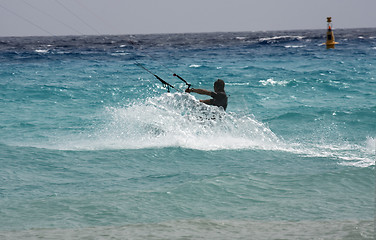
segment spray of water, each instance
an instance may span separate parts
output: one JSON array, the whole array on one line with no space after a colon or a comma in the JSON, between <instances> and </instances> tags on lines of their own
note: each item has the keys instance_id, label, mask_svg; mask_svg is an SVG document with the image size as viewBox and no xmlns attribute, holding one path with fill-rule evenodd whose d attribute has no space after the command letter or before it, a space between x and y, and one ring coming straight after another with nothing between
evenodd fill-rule
<instances>
[{"instance_id":1,"label":"spray of water","mask_svg":"<svg viewBox=\"0 0 376 240\"><path fill-rule=\"evenodd\" d=\"M174 94L165 94L161 96L148 98L140 102L135 102L123 107L109 107L105 110L107 118L106 122L103 126L99 127L93 135L99 145L93 147L131 149L161 147L180 147L204 150L235 149L249 148L264 149L276 149L280 139L268 128L262 123L255 120L252 116L240 115L233 113L224 111L220 108L206 105L198 102L193 96L183 93L176 93Z\"/></svg>"},{"instance_id":2,"label":"spray of water","mask_svg":"<svg viewBox=\"0 0 376 240\"><path fill-rule=\"evenodd\" d=\"M137 149L154 148L177 147L207 151L216 150L226 150L249 149L282 151L312 157L328 157L339 160L340 164L361 167L375 166L374 152L375 146L375 138L370 138L362 145L346 143L296 142L287 141L273 133L267 125L255 119L253 115L245 113L224 112L221 108L200 103L194 96L184 93L167 93L157 97L151 97L137 101L135 100L122 106L104 108L101 117L101 124L96 124L89 130L84 130L79 134L75 133L67 136L61 136L57 139L49 142L47 148L66 150L94 150L117 149Z\"/></svg>"}]
</instances>

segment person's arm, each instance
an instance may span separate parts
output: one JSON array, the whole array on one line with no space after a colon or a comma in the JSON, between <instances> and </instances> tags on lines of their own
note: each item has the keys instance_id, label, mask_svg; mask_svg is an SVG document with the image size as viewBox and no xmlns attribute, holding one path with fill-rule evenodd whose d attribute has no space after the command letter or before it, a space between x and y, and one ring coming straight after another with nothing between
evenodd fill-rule
<instances>
[{"instance_id":1,"label":"person's arm","mask_svg":"<svg viewBox=\"0 0 376 240\"><path fill-rule=\"evenodd\" d=\"M186 89L185 93L186 92L189 93L193 92L198 94L211 96L211 91L205 90L206 89L201 89L189 88L191 89Z\"/></svg>"},{"instance_id":2,"label":"person's arm","mask_svg":"<svg viewBox=\"0 0 376 240\"><path fill-rule=\"evenodd\" d=\"M211 99L206 99L208 100L201 100L199 101L208 105L212 105L212 103Z\"/></svg>"}]
</instances>

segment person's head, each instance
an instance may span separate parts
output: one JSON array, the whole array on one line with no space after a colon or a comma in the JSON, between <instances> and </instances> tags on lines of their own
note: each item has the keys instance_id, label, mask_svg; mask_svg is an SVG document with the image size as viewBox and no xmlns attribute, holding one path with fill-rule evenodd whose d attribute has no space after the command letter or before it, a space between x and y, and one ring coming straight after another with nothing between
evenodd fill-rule
<instances>
[{"instance_id":1,"label":"person's head","mask_svg":"<svg viewBox=\"0 0 376 240\"><path fill-rule=\"evenodd\" d=\"M219 79L215 82L214 83L214 91L217 92L224 92L224 90L225 84L223 80Z\"/></svg>"}]
</instances>

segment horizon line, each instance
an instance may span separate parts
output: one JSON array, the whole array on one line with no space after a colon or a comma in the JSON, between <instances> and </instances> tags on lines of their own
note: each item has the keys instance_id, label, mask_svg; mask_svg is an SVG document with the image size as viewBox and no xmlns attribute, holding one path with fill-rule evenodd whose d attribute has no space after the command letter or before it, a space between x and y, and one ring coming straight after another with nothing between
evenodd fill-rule
<instances>
[{"instance_id":1,"label":"horizon line","mask_svg":"<svg viewBox=\"0 0 376 240\"><path fill-rule=\"evenodd\" d=\"M72 34L52 35L54 36L46 35L7 35L1 36L0 34L0 38L13 38L34 37L44 37L48 38L55 37L80 37L87 36L85 37L103 36L123 36L146 35L168 35L191 34L200 34L223 33L247 33L254 32L252 33L263 32L277 32L300 31L317 31L321 30L326 31L326 28L314 28L310 29L302 29L268 30L259 30L251 31L253 30L229 31L212 31L184 32L172 32L150 33L120 33L116 34L116 33L93 34ZM376 27L350 27L348 28L336 28L333 30L343 30L364 29L376 29Z\"/></svg>"}]
</instances>

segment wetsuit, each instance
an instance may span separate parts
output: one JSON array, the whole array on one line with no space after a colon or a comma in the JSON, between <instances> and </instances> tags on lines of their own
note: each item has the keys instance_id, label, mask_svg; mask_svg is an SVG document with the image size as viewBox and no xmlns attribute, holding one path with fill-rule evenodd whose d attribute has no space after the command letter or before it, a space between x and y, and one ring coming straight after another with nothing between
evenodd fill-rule
<instances>
[{"instance_id":1,"label":"wetsuit","mask_svg":"<svg viewBox=\"0 0 376 240\"><path fill-rule=\"evenodd\" d=\"M218 106L219 107L223 107L224 110L226 110L227 106L227 102L228 98L225 92L211 92L211 95L212 99L210 101L210 105Z\"/></svg>"}]
</instances>

